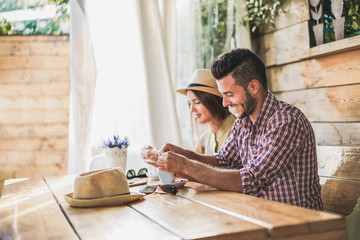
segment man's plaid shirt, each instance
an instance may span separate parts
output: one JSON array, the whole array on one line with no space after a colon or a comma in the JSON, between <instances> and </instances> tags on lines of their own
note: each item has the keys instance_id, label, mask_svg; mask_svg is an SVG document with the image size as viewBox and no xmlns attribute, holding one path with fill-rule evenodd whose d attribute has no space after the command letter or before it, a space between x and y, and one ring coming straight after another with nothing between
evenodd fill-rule
<instances>
[{"instance_id":1,"label":"man's plaid shirt","mask_svg":"<svg viewBox=\"0 0 360 240\"><path fill-rule=\"evenodd\" d=\"M312 127L305 115L297 108L282 101L278 101L274 95L269 91L261 111L253 125L249 116L242 119L237 119L234 124L227 142L215 156L220 166L226 168L239 169L243 187L243 193L267 199L304 207L313 209L322 210L323 206L321 198L321 187L319 183L319 178L317 170L316 143Z\"/></svg>"}]
</instances>

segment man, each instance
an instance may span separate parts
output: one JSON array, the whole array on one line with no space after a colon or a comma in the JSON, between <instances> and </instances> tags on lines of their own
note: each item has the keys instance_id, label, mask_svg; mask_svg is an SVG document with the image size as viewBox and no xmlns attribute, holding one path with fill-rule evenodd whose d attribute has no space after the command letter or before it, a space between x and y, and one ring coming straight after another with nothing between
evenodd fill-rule
<instances>
[{"instance_id":1,"label":"man","mask_svg":"<svg viewBox=\"0 0 360 240\"><path fill-rule=\"evenodd\" d=\"M253 53L247 49L234 49L221 55L214 60L211 67L212 74L217 79L219 90L223 95L223 105L232 109L237 118L234 124L226 144L220 149L219 153L212 156L201 155L167 143L160 151L157 161L152 164L157 165L159 170L173 172L180 176L184 176L215 187L224 190L236 191L267 199L318 210L322 210L321 190L317 170L316 147L315 139L312 127L303 113L295 107L278 100L267 88L266 76L264 63Z\"/></svg>"}]
</instances>

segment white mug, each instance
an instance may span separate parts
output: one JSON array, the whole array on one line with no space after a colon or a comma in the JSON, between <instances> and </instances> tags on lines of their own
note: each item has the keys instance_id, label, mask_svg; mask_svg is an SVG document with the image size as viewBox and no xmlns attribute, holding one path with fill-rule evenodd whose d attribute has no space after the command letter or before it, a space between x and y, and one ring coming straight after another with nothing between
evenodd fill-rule
<instances>
[{"instance_id":1,"label":"white mug","mask_svg":"<svg viewBox=\"0 0 360 240\"><path fill-rule=\"evenodd\" d=\"M169 184L174 183L175 177L176 176L172 173L163 171L158 171L158 173L160 180L162 184Z\"/></svg>"}]
</instances>

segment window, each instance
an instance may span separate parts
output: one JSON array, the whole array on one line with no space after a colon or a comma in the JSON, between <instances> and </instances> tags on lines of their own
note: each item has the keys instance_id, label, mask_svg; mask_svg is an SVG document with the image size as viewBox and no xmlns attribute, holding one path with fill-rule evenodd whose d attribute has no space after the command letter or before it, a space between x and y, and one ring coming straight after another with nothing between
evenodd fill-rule
<instances>
[{"instance_id":1,"label":"window","mask_svg":"<svg viewBox=\"0 0 360 240\"><path fill-rule=\"evenodd\" d=\"M0 35L36 35L41 34L56 35L69 34L69 15L68 11L69 7L69 0L38 0L34 1L28 0L0 0Z\"/></svg>"}]
</instances>

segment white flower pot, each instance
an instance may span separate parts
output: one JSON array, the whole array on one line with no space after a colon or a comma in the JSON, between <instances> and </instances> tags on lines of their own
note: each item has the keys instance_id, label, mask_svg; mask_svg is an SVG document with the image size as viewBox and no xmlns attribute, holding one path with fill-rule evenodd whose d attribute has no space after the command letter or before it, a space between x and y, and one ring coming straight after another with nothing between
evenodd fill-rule
<instances>
[{"instance_id":1,"label":"white flower pot","mask_svg":"<svg viewBox=\"0 0 360 240\"><path fill-rule=\"evenodd\" d=\"M121 148L115 147L113 148L105 148L105 153L107 161L107 167L111 167L109 168L116 167L121 167L126 174L127 153L127 148Z\"/></svg>"}]
</instances>

